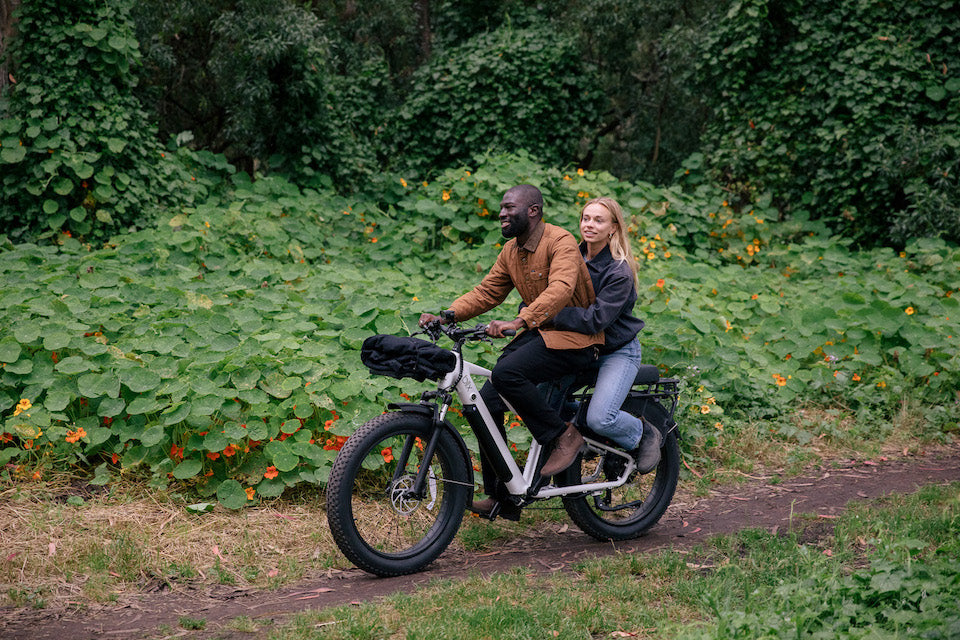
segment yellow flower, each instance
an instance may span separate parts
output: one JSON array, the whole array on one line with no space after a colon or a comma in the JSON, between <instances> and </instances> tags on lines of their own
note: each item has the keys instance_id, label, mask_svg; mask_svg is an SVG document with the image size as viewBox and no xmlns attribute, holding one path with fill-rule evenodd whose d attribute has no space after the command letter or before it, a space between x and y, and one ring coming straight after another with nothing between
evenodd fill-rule
<instances>
[{"instance_id":1,"label":"yellow flower","mask_svg":"<svg viewBox=\"0 0 960 640\"><path fill-rule=\"evenodd\" d=\"M577 172L578 176L582 176L584 175L584 171L582 168L578 168Z\"/></svg>"},{"instance_id":2,"label":"yellow flower","mask_svg":"<svg viewBox=\"0 0 960 640\"><path fill-rule=\"evenodd\" d=\"M652 252L650 252L646 254L646 256L647 260L651 260L655 259L655 254Z\"/></svg>"},{"instance_id":3,"label":"yellow flower","mask_svg":"<svg viewBox=\"0 0 960 640\"><path fill-rule=\"evenodd\" d=\"M247 487L245 490L246 495L248 500L253 500L256 490L252 487Z\"/></svg>"},{"instance_id":4,"label":"yellow flower","mask_svg":"<svg viewBox=\"0 0 960 640\"><path fill-rule=\"evenodd\" d=\"M450 195L449 191L445 190L442 193L442 199L443 201L447 201L450 199Z\"/></svg>"},{"instance_id":5,"label":"yellow flower","mask_svg":"<svg viewBox=\"0 0 960 640\"><path fill-rule=\"evenodd\" d=\"M400 181L401 185L405 188L409 185L408 184L405 179L401 178Z\"/></svg>"},{"instance_id":6,"label":"yellow flower","mask_svg":"<svg viewBox=\"0 0 960 640\"><path fill-rule=\"evenodd\" d=\"M905 309L905 313L908 315L912 315L915 313L915 309L911 306L909 306Z\"/></svg>"},{"instance_id":7,"label":"yellow flower","mask_svg":"<svg viewBox=\"0 0 960 640\"><path fill-rule=\"evenodd\" d=\"M714 429L715 428L720 431L723 431L724 427L722 423L722 422L717 421L714 425Z\"/></svg>"},{"instance_id":8,"label":"yellow flower","mask_svg":"<svg viewBox=\"0 0 960 640\"><path fill-rule=\"evenodd\" d=\"M879 388L884 388L887 386L885 382L885 381L882 380L878 382L876 386Z\"/></svg>"},{"instance_id":9,"label":"yellow flower","mask_svg":"<svg viewBox=\"0 0 960 640\"><path fill-rule=\"evenodd\" d=\"M32 403L29 399L23 398L18 403L15 409L14 416L16 416L32 407Z\"/></svg>"},{"instance_id":10,"label":"yellow flower","mask_svg":"<svg viewBox=\"0 0 960 640\"><path fill-rule=\"evenodd\" d=\"M701 414L708 414L712 411L711 410L709 405L703 404L700 408L700 410Z\"/></svg>"}]
</instances>

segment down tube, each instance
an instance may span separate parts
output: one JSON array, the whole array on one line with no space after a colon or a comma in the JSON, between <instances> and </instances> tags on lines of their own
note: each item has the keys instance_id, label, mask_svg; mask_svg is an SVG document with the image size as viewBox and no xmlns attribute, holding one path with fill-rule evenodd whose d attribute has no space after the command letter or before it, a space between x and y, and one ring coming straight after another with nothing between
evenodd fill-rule
<instances>
[{"instance_id":1,"label":"down tube","mask_svg":"<svg viewBox=\"0 0 960 640\"><path fill-rule=\"evenodd\" d=\"M484 403L470 374L484 376L489 379L490 371L468 362L464 362L464 374L457 384L457 391L464 405L463 412L477 438L482 452L510 493L514 495L523 495L528 487L522 476L521 470L511 456L506 442L496 426L488 409Z\"/></svg>"}]
</instances>

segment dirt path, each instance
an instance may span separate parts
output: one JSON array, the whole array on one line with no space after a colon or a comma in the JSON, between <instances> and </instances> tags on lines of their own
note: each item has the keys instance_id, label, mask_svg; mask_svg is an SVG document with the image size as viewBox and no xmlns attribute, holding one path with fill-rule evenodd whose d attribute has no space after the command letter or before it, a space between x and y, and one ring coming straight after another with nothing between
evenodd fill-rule
<instances>
[{"instance_id":1,"label":"dirt path","mask_svg":"<svg viewBox=\"0 0 960 640\"><path fill-rule=\"evenodd\" d=\"M870 499L893 493L909 493L924 485L960 481L960 445L923 456L878 458L873 460L841 462L782 482L778 477L745 476L741 486L721 488L702 498L678 498L650 534L638 540L615 544L595 542L572 525L560 525L504 545L492 553L446 553L423 574L389 579L375 579L359 571L334 571L305 580L293 587L271 592L216 586L172 592L163 591L125 596L117 604L93 606L82 612L61 609L0 609L0 638L31 640L80 640L110 638L158 638L158 625L168 625L181 638L255 638L256 634L232 632L222 627L236 617L279 620L302 610L370 600L400 591L406 592L427 581L476 573L487 574L521 565L538 572L562 571L583 558L614 553L645 553L664 548L686 548L715 536L749 528L786 531L792 518L804 513L822 516L827 523L852 501ZM180 616L207 621L205 631L187 632L177 627Z\"/></svg>"}]
</instances>

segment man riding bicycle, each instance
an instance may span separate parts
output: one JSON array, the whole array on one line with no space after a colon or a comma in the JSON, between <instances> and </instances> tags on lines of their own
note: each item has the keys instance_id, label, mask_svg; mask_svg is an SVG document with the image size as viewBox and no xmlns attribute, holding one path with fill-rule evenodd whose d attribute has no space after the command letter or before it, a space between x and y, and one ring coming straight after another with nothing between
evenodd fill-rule
<instances>
[{"instance_id":1,"label":"man riding bicycle","mask_svg":"<svg viewBox=\"0 0 960 640\"><path fill-rule=\"evenodd\" d=\"M543 200L540 190L530 185L519 185L508 190L502 198L499 219L503 236L508 239L490 271L474 289L454 301L450 308L456 321L463 321L486 312L500 305L515 287L524 304L514 321L491 321L486 332L493 337L504 337L504 332L525 329L503 351L492 371L491 379L480 391L498 426L502 429L505 406L501 399L505 398L520 416L539 444L554 448L541 470L543 478L562 472L575 461L584 441L572 424L564 422L557 411L548 404L539 391L538 385L583 368L595 359L598 347L604 343L603 332L590 335L555 328L548 323L564 306L588 307L595 298L589 274L573 234L543 221ZM471 503L470 510L488 516L499 506L499 516L512 519L519 518L519 508L506 500L506 494L481 454L485 491L491 498ZM419 325L445 320L426 312L420 316Z\"/></svg>"}]
</instances>

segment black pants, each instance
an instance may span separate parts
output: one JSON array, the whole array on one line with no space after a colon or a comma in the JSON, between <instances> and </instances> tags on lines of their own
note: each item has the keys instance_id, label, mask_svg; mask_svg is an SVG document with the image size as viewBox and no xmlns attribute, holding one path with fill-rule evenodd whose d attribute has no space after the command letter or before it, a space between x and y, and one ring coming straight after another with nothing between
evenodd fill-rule
<instances>
[{"instance_id":1,"label":"black pants","mask_svg":"<svg viewBox=\"0 0 960 640\"><path fill-rule=\"evenodd\" d=\"M521 417L535 439L543 446L547 446L565 430L566 426L556 409L552 408L538 388L539 384L560 378L567 374L578 371L592 362L596 356L596 347L558 350L547 348L538 330L529 330L522 333L505 348L493 369L491 378L482 388L480 393L496 424L504 435L503 419L506 407L501 398L505 398ZM501 497L494 473L481 454L485 493L492 496Z\"/></svg>"}]
</instances>

